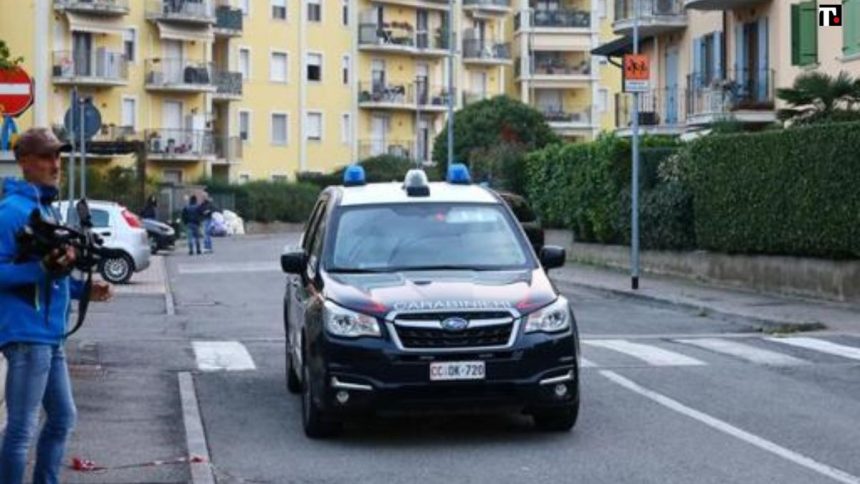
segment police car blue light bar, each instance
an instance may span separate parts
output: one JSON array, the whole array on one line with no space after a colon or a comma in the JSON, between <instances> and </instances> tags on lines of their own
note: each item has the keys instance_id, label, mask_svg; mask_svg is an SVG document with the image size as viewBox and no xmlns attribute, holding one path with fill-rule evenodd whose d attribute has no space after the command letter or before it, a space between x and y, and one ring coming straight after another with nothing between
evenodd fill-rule
<instances>
[{"instance_id":1,"label":"police car blue light bar","mask_svg":"<svg viewBox=\"0 0 860 484\"><path fill-rule=\"evenodd\" d=\"M344 173L343 185L347 187L352 186L361 186L366 184L366 180L364 168L359 165L354 164L349 166L348 166Z\"/></svg>"},{"instance_id":2,"label":"police car blue light bar","mask_svg":"<svg viewBox=\"0 0 860 484\"><path fill-rule=\"evenodd\" d=\"M461 184L466 185L471 183L471 177L468 168L463 163L454 163L448 166L447 181L452 184Z\"/></svg>"}]
</instances>

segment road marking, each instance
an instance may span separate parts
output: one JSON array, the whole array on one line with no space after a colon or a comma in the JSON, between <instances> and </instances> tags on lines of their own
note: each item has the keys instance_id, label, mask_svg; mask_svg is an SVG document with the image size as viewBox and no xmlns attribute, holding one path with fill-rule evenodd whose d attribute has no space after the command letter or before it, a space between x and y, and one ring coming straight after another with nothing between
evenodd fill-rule
<instances>
[{"instance_id":1,"label":"road marking","mask_svg":"<svg viewBox=\"0 0 860 484\"><path fill-rule=\"evenodd\" d=\"M842 483L849 484L860 484L860 477L855 476L778 445L770 441L743 430L723 421L687 406L666 396L643 387L632 381L612 371L602 370L600 373L607 378L617 384L674 411L689 417L713 428L787 460Z\"/></svg>"},{"instance_id":2,"label":"road marking","mask_svg":"<svg viewBox=\"0 0 860 484\"><path fill-rule=\"evenodd\" d=\"M771 337L766 340L770 341L813 350L829 354L856 360L860 360L860 348L836 344L828 341L812 338L802 337L780 338Z\"/></svg>"},{"instance_id":3,"label":"road marking","mask_svg":"<svg viewBox=\"0 0 860 484\"><path fill-rule=\"evenodd\" d=\"M655 346L629 342L624 340L589 340L581 342L584 344L603 348L619 352L634 357L654 366L696 366L707 365L704 362L678 353L662 349Z\"/></svg>"},{"instance_id":4,"label":"road marking","mask_svg":"<svg viewBox=\"0 0 860 484\"><path fill-rule=\"evenodd\" d=\"M187 372L180 372L178 376L183 419L185 430L188 455L202 458L202 462L190 462L191 480L192 484L214 484L215 480L212 471L206 438L204 431L192 375Z\"/></svg>"},{"instance_id":5,"label":"road marking","mask_svg":"<svg viewBox=\"0 0 860 484\"><path fill-rule=\"evenodd\" d=\"M244 345L236 341L194 341L192 344L196 357L198 368L203 371L235 371L252 370L256 369L253 360Z\"/></svg>"},{"instance_id":6,"label":"road marking","mask_svg":"<svg viewBox=\"0 0 860 484\"><path fill-rule=\"evenodd\" d=\"M178 266L178 272L183 275L204 274L239 273L258 272L281 272L281 268L276 261L271 262L251 262L229 263L207 264L183 264Z\"/></svg>"},{"instance_id":7,"label":"road marking","mask_svg":"<svg viewBox=\"0 0 860 484\"><path fill-rule=\"evenodd\" d=\"M695 346L716 352L736 357L753 363L778 366L790 366L808 364L804 360L773 351L754 347L750 345L722 339L712 338L698 338L696 339L679 339L674 341L681 343Z\"/></svg>"},{"instance_id":8,"label":"road marking","mask_svg":"<svg viewBox=\"0 0 860 484\"><path fill-rule=\"evenodd\" d=\"M593 368L597 367L597 365L589 360L581 357L580 356L581 368Z\"/></svg>"}]
</instances>

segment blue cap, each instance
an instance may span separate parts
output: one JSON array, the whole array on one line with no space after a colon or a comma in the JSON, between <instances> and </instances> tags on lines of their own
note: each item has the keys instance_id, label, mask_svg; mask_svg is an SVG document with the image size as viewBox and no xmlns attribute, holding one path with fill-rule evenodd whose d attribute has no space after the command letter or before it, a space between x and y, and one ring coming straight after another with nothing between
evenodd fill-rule
<instances>
[{"instance_id":1,"label":"blue cap","mask_svg":"<svg viewBox=\"0 0 860 484\"><path fill-rule=\"evenodd\" d=\"M357 164L353 164L348 166L344 173L343 185L348 187L351 186L360 186L366 184L365 172L363 167Z\"/></svg>"},{"instance_id":2,"label":"blue cap","mask_svg":"<svg viewBox=\"0 0 860 484\"><path fill-rule=\"evenodd\" d=\"M447 181L452 184L471 184L471 179L468 168L463 163L454 163L448 166Z\"/></svg>"}]
</instances>

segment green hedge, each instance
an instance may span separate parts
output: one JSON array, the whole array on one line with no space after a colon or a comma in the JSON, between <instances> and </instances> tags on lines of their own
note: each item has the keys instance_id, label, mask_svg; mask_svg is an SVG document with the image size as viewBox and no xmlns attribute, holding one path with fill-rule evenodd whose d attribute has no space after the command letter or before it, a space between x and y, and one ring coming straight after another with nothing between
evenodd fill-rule
<instances>
[{"instance_id":1,"label":"green hedge","mask_svg":"<svg viewBox=\"0 0 860 484\"><path fill-rule=\"evenodd\" d=\"M843 123L799 128L782 131L705 137L691 144L685 162L684 178L694 196L695 234L699 248L730 253L776 254L841 258L860 256L860 157L856 154L860 142L860 123Z\"/></svg>"},{"instance_id":2,"label":"green hedge","mask_svg":"<svg viewBox=\"0 0 860 484\"><path fill-rule=\"evenodd\" d=\"M308 217L319 194L319 187L308 183L292 183L261 181L255 181L240 185L234 185L207 180L203 182L208 192L212 194L225 193L234 194L237 213L246 220L265 222L278 221L296 223L304 222Z\"/></svg>"},{"instance_id":3,"label":"green hedge","mask_svg":"<svg viewBox=\"0 0 860 484\"><path fill-rule=\"evenodd\" d=\"M386 182L394 180L399 181L404 179L406 172L410 169L415 167L415 163L407 158L398 157L389 155L384 155L368 158L360 162L364 169L368 182ZM335 185L341 185L343 182L343 174L347 167L341 167L333 172L325 174L313 173L297 173L297 180L301 182L305 182L313 184L322 189L328 186ZM432 174L428 172L428 177Z\"/></svg>"}]
</instances>

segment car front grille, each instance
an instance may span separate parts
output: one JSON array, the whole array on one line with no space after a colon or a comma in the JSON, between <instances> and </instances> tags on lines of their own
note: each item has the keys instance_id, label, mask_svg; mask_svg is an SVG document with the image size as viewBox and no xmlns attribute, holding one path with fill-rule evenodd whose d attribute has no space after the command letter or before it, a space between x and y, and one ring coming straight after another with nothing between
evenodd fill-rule
<instances>
[{"instance_id":1,"label":"car front grille","mask_svg":"<svg viewBox=\"0 0 860 484\"><path fill-rule=\"evenodd\" d=\"M423 350L498 347L506 346L510 341L514 326L514 320L510 313L504 312L483 312L471 311L458 313L421 313L403 314L396 317L394 327L402 346L407 349L419 349ZM470 324L466 329L458 331L447 330L442 328L441 321L453 317L458 317L468 320Z\"/></svg>"}]
</instances>

